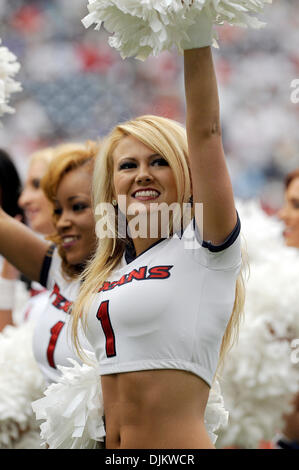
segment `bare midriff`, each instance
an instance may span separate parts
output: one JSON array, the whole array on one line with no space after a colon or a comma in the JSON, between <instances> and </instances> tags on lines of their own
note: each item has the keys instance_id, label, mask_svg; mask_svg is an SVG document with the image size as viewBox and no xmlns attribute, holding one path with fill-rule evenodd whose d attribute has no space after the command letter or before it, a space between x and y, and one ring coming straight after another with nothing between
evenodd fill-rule
<instances>
[{"instance_id":1,"label":"bare midriff","mask_svg":"<svg viewBox=\"0 0 299 470\"><path fill-rule=\"evenodd\" d=\"M214 449L204 424L204 415L209 393L209 386L196 375L184 371L168 370L142 371L101 376L104 403L106 430L106 448L111 449Z\"/></svg>"}]
</instances>

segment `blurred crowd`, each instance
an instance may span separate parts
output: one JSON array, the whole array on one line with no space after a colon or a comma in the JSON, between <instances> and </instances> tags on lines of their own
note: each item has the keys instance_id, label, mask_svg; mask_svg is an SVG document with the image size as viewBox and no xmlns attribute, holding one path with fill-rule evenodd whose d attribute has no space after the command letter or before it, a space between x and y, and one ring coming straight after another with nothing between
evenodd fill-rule
<instances>
[{"instance_id":1,"label":"blurred crowd","mask_svg":"<svg viewBox=\"0 0 299 470\"><path fill-rule=\"evenodd\" d=\"M21 68L18 78L24 90L14 96L12 104L16 110L15 114L6 116L0 129L0 146L11 153L22 176L26 173L29 155L40 148L65 141L92 139L105 135L117 122L144 113L160 114L184 122L182 59L175 53L167 52L143 62L132 59L122 60L117 52L108 47L106 33L84 28L80 20L87 14L87 0L0 0L0 36L3 42L18 58ZM274 0L273 5L266 9L262 19L267 23L266 29L260 31L226 27L219 27L220 47L214 54L217 73L219 80L225 150L228 160L236 196L242 199L259 198L269 214L276 211L282 203L284 175L299 165L299 135L298 131L299 105L291 101L291 82L299 76L299 0Z\"/></svg>"}]
</instances>

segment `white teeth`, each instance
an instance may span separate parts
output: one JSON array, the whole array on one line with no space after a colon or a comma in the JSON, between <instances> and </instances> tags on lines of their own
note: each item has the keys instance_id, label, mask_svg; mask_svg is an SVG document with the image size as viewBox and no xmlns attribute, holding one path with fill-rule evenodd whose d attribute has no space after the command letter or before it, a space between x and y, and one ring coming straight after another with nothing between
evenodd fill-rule
<instances>
[{"instance_id":1,"label":"white teeth","mask_svg":"<svg viewBox=\"0 0 299 470\"><path fill-rule=\"evenodd\" d=\"M147 190L145 191L139 191L135 193L135 197L154 197L159 196L159 193L157 191Z\"/></svg>"},{"instance_id":2,"label":"white teeth","mask_svg":"<svg viewBox=\"0 0 299 470\"><path fill-rule=\"evenodd\" d=\"M76 237L66 237L62 240L64 240L64 243L68 243L73 241L78 238Z\"/></svg>"}]
</instances>

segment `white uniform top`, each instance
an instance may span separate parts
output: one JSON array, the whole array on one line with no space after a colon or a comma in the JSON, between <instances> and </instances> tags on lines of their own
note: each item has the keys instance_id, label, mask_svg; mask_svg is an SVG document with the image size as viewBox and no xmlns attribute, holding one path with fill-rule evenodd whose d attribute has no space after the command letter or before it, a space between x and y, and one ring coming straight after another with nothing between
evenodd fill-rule
<instances>
[{"instance_id":1,"label":"white uniform top","mask_svg":"<svg viewBox=\"0 0 299 470\"><path fill-rule=\"evenodd\" d=\"M48 253L45 259L41 275L40 283L50 291L47 304L37 319L34 332L33 345L34 355L47 383L56 382L61 373L56 366L71 366L67 358L72 358L80 362L71 341L71 330L69 308L78 295L80 284L79 280L67 280L62 271L61 266L61 259L56 249L52 248ZM85 349L92 350L86 339L82 333L80 340Z\"/></svg>"},{"instance_id":2,"label":"white uniform top","mask_svg":"<svg viewBox=\"0 0 299 470\"><path fill-rule=\"evenodd\" d=\"M95 352L100 365L100 375L155 369L177 369L191 372L199 376L211 386L217 366L222 339L234 305L236 281L241 266L240 229L239 218L235 229L223 245L217 246L204 242L198 243L199 236L192 221L181 236L176 235L171 238L161 240L134 259L126 252L120 264L113 272L108 282L105 282L95 298L88 313L87 337Z\"/></svg>"},{"instance_id":3,"label":"white uniform top","mask_svg":"<svg viewBox=\"0 0 299 470\"><path fill-rule=\"evenodd\" d=\"M36 322L41 312L43 312L47 305L50 293L47 289L43 287L38 283L32 281L29 291L29 298L22 310L21 315L21 322L27 321L31 321Z\"/></svg>"}]
</instances>

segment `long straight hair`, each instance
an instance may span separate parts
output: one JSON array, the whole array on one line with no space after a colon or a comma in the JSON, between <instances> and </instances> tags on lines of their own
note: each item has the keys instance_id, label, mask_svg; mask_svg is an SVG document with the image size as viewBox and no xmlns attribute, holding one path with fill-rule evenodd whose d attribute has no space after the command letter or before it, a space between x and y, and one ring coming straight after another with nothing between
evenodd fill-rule
<instances>
[{"instance_id":1,"label":"long straight hair","mask_svg":"<svg viewBox=\"0 0 299 470\"><path fill-rule=\"evenodd\" d=\"M187 203L192 195L191 176L188 158L188 147L185 129L178 123L172 120L158 116L146 115L116 126L103 142L98 156L95 163L93 181L93 204L95 209L102 202L111 203L114 197L113 184L113 152L120 141L126 136L131 136L137 139L156 153L164 157L173 171L176 183L179 204ZM80 321L85 329L88 309L95 295L104 282L108 279L113 270L121 260L127 241L118 237L116 229L113 237L98 239L96 251L91 261L81 275L81 286L79 295L72 309L73 320L72 325L72 335L75 346L80 357L84 360L84 355L78 339L78 328ZM220 363L227 349L229 348L231 341L237 334L240 315L244 304L244 284L241 272L237 281L235 303L231 318L223 339L220 355ZM113 223L110 228L113 232ZM95 218L97 223L97 214Z\"/></svg>"}]
</instances>

